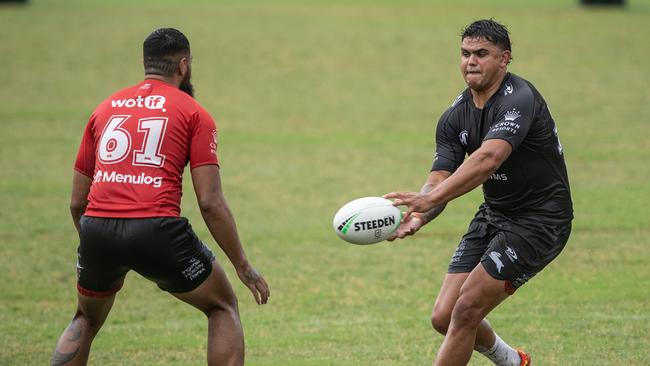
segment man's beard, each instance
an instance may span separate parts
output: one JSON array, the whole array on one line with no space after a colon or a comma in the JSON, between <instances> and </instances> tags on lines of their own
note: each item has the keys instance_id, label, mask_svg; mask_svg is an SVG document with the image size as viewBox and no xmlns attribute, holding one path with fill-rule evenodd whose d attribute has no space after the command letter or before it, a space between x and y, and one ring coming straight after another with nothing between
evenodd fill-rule
<instances>
[{"instance_id":1,"label":"man's beard","mask_svg":"<svg viewBox=\"0 0 650 366\"><path fill-rule=\"evenodd\" d=\"M188 71L185 78L182 80L179 86L179 89L192 97L194 97L194 88L191 82L191 71Z\"/></svg>"}]
</instances>

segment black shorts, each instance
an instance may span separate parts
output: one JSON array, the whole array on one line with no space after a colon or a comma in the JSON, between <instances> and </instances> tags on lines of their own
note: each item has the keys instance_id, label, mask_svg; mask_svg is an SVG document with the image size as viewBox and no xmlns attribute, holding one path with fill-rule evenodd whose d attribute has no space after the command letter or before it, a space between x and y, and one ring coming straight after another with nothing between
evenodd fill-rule
<instances>
[{"instance_id":1,"label":"black shorts","mask_svg":"<svg viewBox=\"0 0 650 366\"><path fill-rule=\"evenodd\" d=\"M185 218L173 217L141 218L135 219L105 218L82 216L80 222L81 228L77 267L78 277L77 287L80 293L87 296L104 297L112 295L121 288L124 276L131 269L154 282L163 290L171 292L186 292L195 289L207 278L212 269L213 254L204 243L200 241Z\"/></svg>"},{"instance_id":2,"label":"black shorts","mask_svg":"<svg viewBox=\"0 0 650 366\"><path fill-rule=\"evenodd\" d=\"M571 230L571 223L559 224L546 224L541 220L533 218L510 218L492 209L484 203L480 207L454 254L448 268L448 273L464 273L471 272L480 261L486 270L493 278L506 281L506 288L510 294L534 276L560 254L568 240Z\"/></svg>"}]
</instances>

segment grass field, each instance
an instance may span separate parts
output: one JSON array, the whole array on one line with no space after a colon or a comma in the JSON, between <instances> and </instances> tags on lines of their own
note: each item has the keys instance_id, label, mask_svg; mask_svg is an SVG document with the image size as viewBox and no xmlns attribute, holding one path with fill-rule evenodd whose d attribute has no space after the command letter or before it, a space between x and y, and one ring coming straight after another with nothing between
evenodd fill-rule
<instances>
[{"instance_id":1,"label":"grass field","mask_svg":"<svg viewBox=\"0 0 650 366\"><path fill-rule=\"evenodd\" d=\"M270 304L259 308L218 251L238 294L247 343L247 365L429 365L442 340L429 326L430 309L456 243L481 200L480 189L451 203L444 215L408 241L363 247L346 245L331 230L332 214L350 199L397 190L418 190L427 175L433 154L435 121L464 87L458 69L460 28L477 18L494 17L510 26L515 59L510 70L532 81L543 94L555 115L566 154L575 206L574 231L564 254L488 317L501 336L511 344L531 351L537 365L650 365L650 189L650 149L649 2L629 0L627 9L586 9L569 0L531 1L343 1L110 1L31 1L28 6L0 6L2 70L0 74L0 203L0 365L46 365L57 338L74 313L76 236L68 211L72 165L84 124L95 105L115 90L141 80L141 43L156 26L175 26L186 32L192 42L197 99L214 115L220 127L220 153L225 188L249 256L271 285ZM131 272L102 331L93 345L91 365L203 365L207 322L201 314L158 290L154 284ZM188 184L182 207L201 237L209 239ZM474 355L471 365L488 365L481 355Z\"/></svg>"}]
</instances>

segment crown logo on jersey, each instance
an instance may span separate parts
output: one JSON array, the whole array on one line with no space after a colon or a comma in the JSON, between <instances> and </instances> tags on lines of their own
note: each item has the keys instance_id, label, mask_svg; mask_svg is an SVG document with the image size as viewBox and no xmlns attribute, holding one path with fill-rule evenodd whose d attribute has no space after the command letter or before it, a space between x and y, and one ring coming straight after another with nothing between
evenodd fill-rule
<instances>
[{"instance_id":1,"label":"crown logo on jersey","mask_svg":"<svg viewBox=\"0 0 650 366\"><path fill-rule=\"evenodd\" d=\"M506 112L504 116L505 121L513 122L514 121L521 116L521 113L515 109L513 107L513 110L509 111Z\"/></svg>"}]
</instances>

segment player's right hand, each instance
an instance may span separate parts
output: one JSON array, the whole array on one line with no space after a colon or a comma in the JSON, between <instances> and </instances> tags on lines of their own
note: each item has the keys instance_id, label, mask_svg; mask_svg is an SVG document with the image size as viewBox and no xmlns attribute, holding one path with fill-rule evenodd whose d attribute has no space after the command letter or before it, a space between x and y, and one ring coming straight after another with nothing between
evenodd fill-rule
<instances>
[{"instance_id":1,"label":"player's right hand","mask_svg":"<svg viewBox=\"0 0 650 366\"><path fill-rule=\"evenodd\" d=\"M407 219L414 213L424 213L436 207L439 203L433 202L429 194L428 193L412 192L393 192L383 195L383 198L392 199L395 206L405 206L408 208L403 218Z\"/></svg>"},{"instance_id":2,"label":"player's right hand","mask_svg":"<svg viewBox=\"0 0 650 366\"><path fill-rule=\"evenodd\" d=\"M237 273L241 281L249 288L252 293L255 300L259 305L266 304L270 295L269 287L267 283L261 275L248 263L237 269Z\"/></svg>"},{"instance_id":3,"label":"player's right hand","mask_svg":"<svg viewBox=\"0 0 650 366\"><path fill-rule=\"evenodd\" d=\"M406 237L414 234L425 224L423 219L419 213L413 213L410 215L405 217L398 228L393 234L393 235L386 240L393 241L396 239L402 239Z\"/></svg>"}]
</instances>

